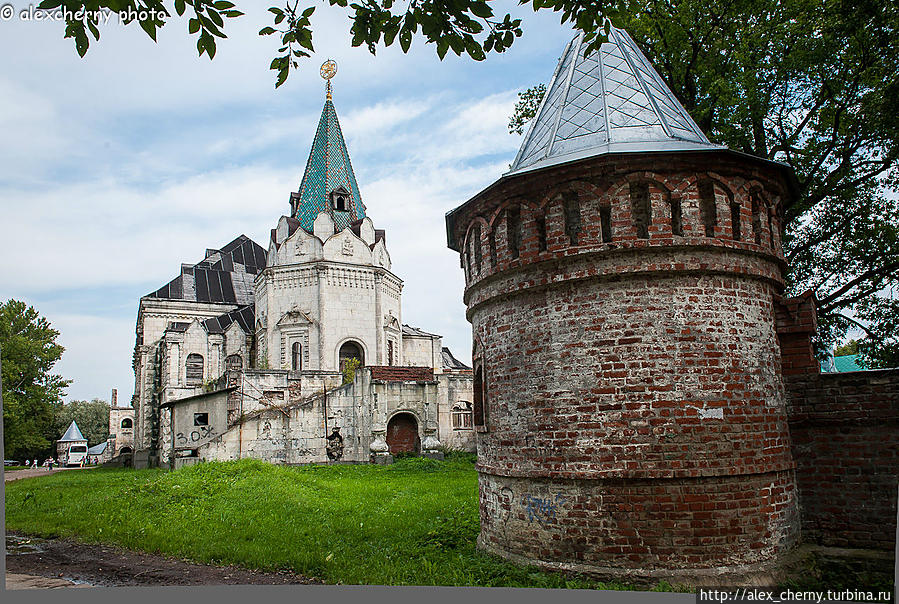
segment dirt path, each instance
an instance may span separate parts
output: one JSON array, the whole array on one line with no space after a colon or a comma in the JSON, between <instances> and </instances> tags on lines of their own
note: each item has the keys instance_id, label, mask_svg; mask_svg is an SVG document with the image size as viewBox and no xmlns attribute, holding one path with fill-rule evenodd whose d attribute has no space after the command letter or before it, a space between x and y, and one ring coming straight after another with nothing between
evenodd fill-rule
<instances>
[{"instance_id":1,"label":"dirt path","mask_svg":"<svg viewBox=\"0 0 899 604\"><path fill-rule=\"evenodd\" d=\"M6 552L7 584L10 589L36 587L54 587L63 585L44 585L37 577L67 580L76 584L85 584L93 586L189 585L255 584L260 585L304 584L322 584L320 580L307 578L287 571L273 572L258 572L231 566L223 567L191 563L179 559L129 551L115 546L83 544L64 539L39 539L8 531L6 538ZM30 580L21 579L21 575L30 576Z\"/></svg>"},{"instance_id":2,"label":"dirt path","mask_svg":"<svg viewBox=\"0 0 899 604\"><path fill-rule=\"evenodd\" d=\"M61 471L86 470L92 469L99 466L91 466L83 468L74 467L70 468L61 468L54 466L54 470L50 471L44 467L32 469L31 468L18 470L4 470L4 482L7 482L19 479L40 476L46 476Z\"/></svg>"}]
</instances>

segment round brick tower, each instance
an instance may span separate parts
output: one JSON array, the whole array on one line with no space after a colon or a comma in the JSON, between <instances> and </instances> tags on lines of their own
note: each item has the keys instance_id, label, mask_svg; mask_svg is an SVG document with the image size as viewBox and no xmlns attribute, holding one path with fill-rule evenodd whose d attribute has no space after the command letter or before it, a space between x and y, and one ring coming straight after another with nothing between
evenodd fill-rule
<instances>
[{"instance_id":1,"label":"round brick tower","mask_svg":"<svg viewBox=\"0 0 899 604\"><path fill-rule=\"evenodd\" d=\"M465 302L472 327L481 522L480 547L513 559L605 576L690 577L764 569L798 538L797 502L773 305L782 290L781 207L794 192L792 176L786 166L727 150L708 141L626 33L613 29L608 43L586 58L578 37L567 48L510 172L447 216L449 246L460 253L466 277Z\"/></svg>"}]
</instances>

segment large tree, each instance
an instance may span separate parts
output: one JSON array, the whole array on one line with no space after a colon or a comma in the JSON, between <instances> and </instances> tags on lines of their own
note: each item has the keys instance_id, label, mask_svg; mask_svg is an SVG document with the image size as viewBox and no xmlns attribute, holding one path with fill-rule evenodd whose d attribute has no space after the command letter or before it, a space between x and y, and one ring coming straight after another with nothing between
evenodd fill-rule
<instances>
[{"instance_id":1,"label":"large tree","mask_svg":"<svg viewBox=\"0 0 899 604\"><path fill-rule=\"evenodd\" d=\"M709 138L736 150L789 164L799 178L799 197L784 207L785 253L790 267L785 275L789 293L798 294L812 289L818 300L821 350L855 326L867 334L858 347L868 367L899 366L899 209L896 173L899 156L899 7L889 0L859 0L849 3L836 0L646 0L643 9L616 22L629 31ZM510 130L521 132L543 94L535 87L520 95L520 102L510 122Z\"/></svg>"},{"instance_id":2,"label":"large tree","mask_svg":"<svg viewBox=\"0 0 899 604\"><path fill-rule=\"evenodd\" d=\"M54 423L54 408L59 404L70 381L51 373L51 369L60 358L64 350L56 341L59 334L35 309L19 301L11 299L0 306L0 353L2 357L2 390L4 433L4 457L18 459L51 453L54 440L61 436Z\"/></svg>"},{"instance_id":3,"label":"large tree","mask_svg":"<svg viewBox=\"0 0 899 604\"><path fill-rule=\"evenodd\" d=\"M82 434L87 440L90 447L105 441L109 435L109 420L110 406L108 402L100 399L94 399L90 401L77 400L58 406L55 411L55 424L57 432L61 434L65 431L72 421L76 422Z\"/></svg>"}]
</instances>

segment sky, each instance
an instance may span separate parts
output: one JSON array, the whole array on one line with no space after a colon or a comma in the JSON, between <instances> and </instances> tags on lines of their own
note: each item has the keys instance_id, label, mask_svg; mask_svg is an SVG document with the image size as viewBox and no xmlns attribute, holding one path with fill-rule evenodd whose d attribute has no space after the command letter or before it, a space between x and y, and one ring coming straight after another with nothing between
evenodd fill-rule
<instances>
[{"instance_id":1,"label":"sky","mask_svg":"<svg viewBox=\"0 0 899 604\"><path fill-rule=\"evenodd\" d=\"M268 66L280 46L274 37L258 37L258 29L271 24L268 2L237 2L246 15L226 22L227 39L220 41L214 61L199 57L185 20L173 20L160 31L154 44L135 23L125 27L113 16L82 60L59 22L22 20L18 13L30 5L13 1L14 15L6 21L0 12L0 225L0 303L13 297L34 306L58 330L65 353L53 371L72 381L65 400L107 399L115 387L120 404L129 402L134 389L132 361L138 300L180 274L180 264L199 262L207 248L218 248L243 233L267 249L270 230L289 209L289 193L298 189L325 97L319 66L329 57L338 63L333 99L368 216L385 230L394 271L403 281L403 321L441 336L459 359L470 362L470 328L462 301L464 281L457 254L446 247L444 215L507 172L522 138L508 133L507 124L519 91L550 79L558 58L574 31L545 10L537 14L512 2L494 2L496 12L521 16L524 33L506 53L478 62L449 53L442 62L419 35L407 55L396 45L372 55L364 48L351 48L347 12L320 1L311 20L316 51L277 91Z\"/></svg>"}]
</instances>

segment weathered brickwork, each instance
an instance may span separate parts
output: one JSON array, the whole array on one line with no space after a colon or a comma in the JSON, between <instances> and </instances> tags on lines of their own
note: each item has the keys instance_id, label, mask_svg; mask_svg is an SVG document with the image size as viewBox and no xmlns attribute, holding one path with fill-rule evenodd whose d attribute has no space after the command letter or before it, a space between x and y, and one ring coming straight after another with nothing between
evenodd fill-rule
<instances>
[{"instance_id":1,"label":"weathered brickwork","mask_svg":"<svg viewBox=\"0 0 899 604\"><path fill-rule=\"evenodd\" d=\"M482 529L479 545L499 553L509 552L572 570L600 571L610 575L629 575L634 567L663 569L735 567L760 564L795 542L796 512L792 471L760 475L726 476L705 479L639 480L622 479L594 480L532 479L504 477L481 473L479 483L481 493L480 510Z\"/></svg>"},{"instance_id":2,"label":"weathered brickwork","mask_svg":"<svg viewBox=\"0 0 899 604\"><path fill-rule=\"evenodd\" d=\"M473 326L475 376L483 376L484 425L478 428L482 529L479 543L497 553L588 572L638 574L663 570L705 573L769 563L799 538L798 511L775 313L782 289L781 202L790 195L782 171L732 153L700 153L607 155L501 180L452 213L450 239L459 246L466 274L467 315Z\"/></svg>"},{"instance_id":3,"label":"weathered brickwork","mask_svg":"<svg viewBox=\"0 0 899 604\"><path fill-rule=\"evenodd\" d=\"M897 492L899 485L899 369L829 374L810 374L786 378L789 421L797 467L797 480L802 511L803 539L830 546L857 547L893 550L896 542Z\"/></svg>"}]
</instances>

